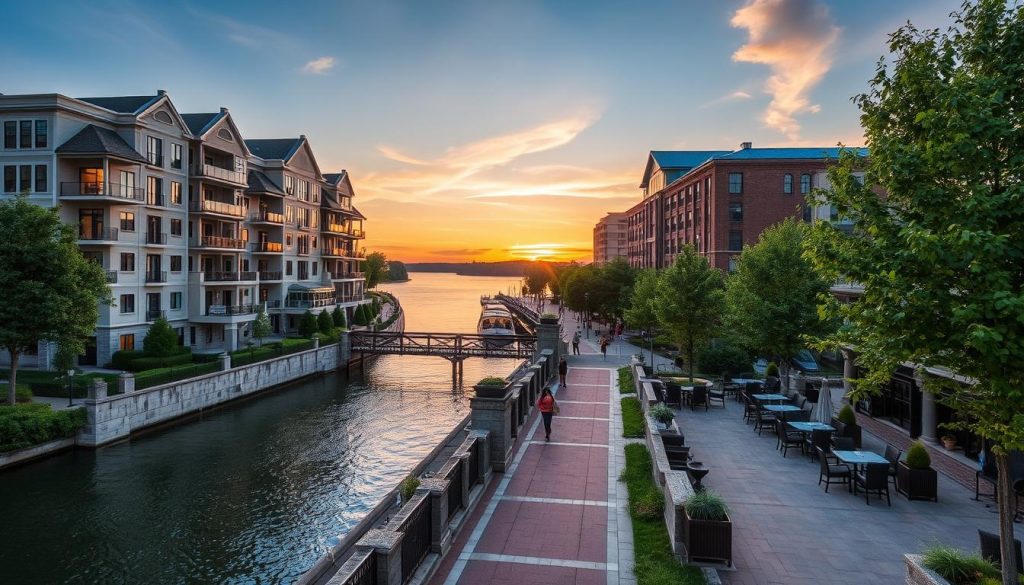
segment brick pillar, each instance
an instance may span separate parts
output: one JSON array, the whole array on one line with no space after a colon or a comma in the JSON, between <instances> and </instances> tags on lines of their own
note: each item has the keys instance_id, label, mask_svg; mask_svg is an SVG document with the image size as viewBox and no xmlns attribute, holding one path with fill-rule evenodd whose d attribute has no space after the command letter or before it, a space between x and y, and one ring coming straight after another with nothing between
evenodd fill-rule
<instances>
[{"instance_id":1,"label":"brick pillar","mask_svg":"<svg viewBox=\"0 0 1024 585\"><path fill-rule=\"evenodd\" d=\"M424 494L430 498L431 514L431 551L443 555L447 553L451 546L452 537L448 522L448 489L462 489L462 486L453 486L449 480L434 477L422 480L416 490L416 494Z\"/></svg>"},{"instance_id":2,"label":"brick pillar","mask_svg":"<svg viewBox=\"0 0 1024 585\"><path fill-rule=\"evenodd\" d=\"M356 545L357 550L371 550L377 557L377 576L376 581L377 585L402 585L402 572L401 549L402 533L385 529L370 529Z\"/></svg>"},{"instance_id":3,"label":"brick pillar","mask_svg":"<svg viewBox=\"0 0 1024 585\"><path fill-rule=\"evenodd\" d=\"M512 396L511 387L507 385L503 387L475 385L476 395L471 399L472 419L472 426L475 431L488 431L489 459L490 466L494 471L503 472L511 464L513 453L513 442L511 434Z\"/></svg>"},{"instance_id":4,"label":"brick pillar","mask_svg":"<svg viewBox=\"0 0 1024 585\"><path fill-rule=\"evenodd\" d=\"M537 347L538 355L541 355L543 351L550 350L556 362L560 354L559 352L560 338L560 327L557 319L542 319L537 329Z\"/></svg>"},{"instance_id":5,"label":"brick pillar","mask_svg":"<svg viewBox=\"0 0 1024 585\"><path fill-rule=\"evenodd\" d=\"M220 363L220 367L221 371L225 371L231 369L231 358L230 354L225 352L219 356Z\"/></svg>"},{"instance_id":6,"label":"brick pillar","mask_svg":"<svg viewBox=\"0 0 1024 585\"><path fill-rule=\"evenodd\" d=\"M351 346L350 333L347 331L343 331L340 335L338 346L339 357L338 362L339 367L345 366L351 358Z\"/></svg>"},{"instance_id":7,"label":"brick pillar","mask_svg":"<svg viewBox=\"0 0 1024 585\"><path fill-rule=\"evenodd\" d=\"M491 472L490 455L490 432L478 429L474 429L470 431L470 436L475 438L479 444L478 453L478 477L476 478L481 484L485 484L488 476Z\"/></svg>"},{"instance_id":8,"label":"brick pillar","mask_svg":"<svg viewBox=\"0 0 1024 585\"><path fill-rule=\"evenodd\" d=\"M130 393L135 391L135 379L133 373L126 372L119 375L118 384L119 393L125 394Z\"/></svg>"},{"instance_id":9,"label":"brick pillar","mask_svg":"<svg viewBox=\"0 0 1024 585\"><path fill-rule=\"evenodd\" d=\"M92 400L100 400L107 397L107 383L100 379L93 379L88 391L88 398Z\"/></svg>"}]
</instances>

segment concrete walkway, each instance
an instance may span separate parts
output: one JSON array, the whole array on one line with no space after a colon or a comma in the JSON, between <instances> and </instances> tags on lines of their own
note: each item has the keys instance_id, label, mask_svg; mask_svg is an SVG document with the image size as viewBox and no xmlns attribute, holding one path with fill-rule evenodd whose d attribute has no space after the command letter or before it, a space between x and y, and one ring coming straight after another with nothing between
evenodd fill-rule
<instances>
[{"instance_id":1,"label":"concrete walkway","mask_svg":"<svg viewBox=\"0 0 1024 585\"><path fill-rule=\"evenodd\" d=\"M623 364L622 360L602 360L593 347L584 343L587 355L568 358L570 364L566 387L555 390L561 413L553 419L551 441L545 442L539 413L532 414L514 448L514 461L508 472L496 478L430 583L436 585L553 585L634 585L632 537L625 486L617 481L624 463L621 420L615 368Z\"/></svg>"}]
</instances>

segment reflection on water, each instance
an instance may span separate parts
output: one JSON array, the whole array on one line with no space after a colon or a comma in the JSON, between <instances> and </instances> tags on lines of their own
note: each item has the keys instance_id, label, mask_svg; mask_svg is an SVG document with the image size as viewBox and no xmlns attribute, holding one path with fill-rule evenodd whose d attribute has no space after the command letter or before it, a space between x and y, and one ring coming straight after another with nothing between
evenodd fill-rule
<instances>
[{"instance_id":1,"label":"reflection on water","mask_svg":"<svg viewBox=\"0 0 1024 585\"><path fill-rule=\"evenodd\" d=\"M345 375L329 375L207 414L203 418L96 451L74 451L0 474L0 583L288 583L306 570L340 534L352 526L468 413L468 401L460 388L452 388L450 363L440 358L390 356ZM407 313L407 330L473 332L479 312L478 296L504 290L515 280L413 273L413 281L382 287L398 295ZM515 364L512 360L468 360L464 366L467 386L485 375L506 375Z\"/></svg>"}]
</instances>

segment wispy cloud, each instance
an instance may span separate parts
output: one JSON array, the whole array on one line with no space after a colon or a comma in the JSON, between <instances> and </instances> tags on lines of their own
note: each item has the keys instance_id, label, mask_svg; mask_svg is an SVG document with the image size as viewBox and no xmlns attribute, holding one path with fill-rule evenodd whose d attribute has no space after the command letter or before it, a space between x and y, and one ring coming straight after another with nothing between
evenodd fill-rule
<instances>
[{"instance_id":1,"label":"wispy cloud","mask_svg":"<svg viewBox=\"0 0 1024 585\"><path fill-rule=\"evenodd\" d=\"M254 49L262 49L270 51L297 51L301 44L296 38L272 28L265 27L240 20L232 17L198 8L187 3L184 7L187 13L207 25L208 29L238 45Z\"/></svg>"},{"instance_id":2,"label":"wispy cloud","mask_svg":"<svg viewBox=\"0 0 1024 585\"><path fill-rule=\"evenodd\" d=\"M834 23L828 8L816 0L748 0L747 4L735 12L731 22L733 27L746 29L749 35L748 42L733 54L734 61L765 64L769 66L772 73L765 85L765 91L773 97L763 117L766 125L783 133L792 140L799 139L800 125L796 118L798 114L819 112L820 106L811 102L808 96L810 90L819 83L831 67L837 42L842 31Z\"/></svg>"},{"instance_id":3,"label":"wispy cloud","mask_svg":"<svg viewBox=\"0 0 1024 585\"><path fill-rule=\"evenodd\" d=\"M723 103L739 101L751 99L752 95L746 91L736 90L701 105L698 109L703 109L715 106Z\"/></svg>"},{"instance_id":4,"label":"wispy cloud","mask_svg":"<svg viewBox=\"0 0 1024 585\"><path fill-rule=\"evenodd\" d=\"M324 75L336 66L336 58L329 56L324 56L309 61L301 68L301 72L305 74Z\"/></svg>"}]
</instances>

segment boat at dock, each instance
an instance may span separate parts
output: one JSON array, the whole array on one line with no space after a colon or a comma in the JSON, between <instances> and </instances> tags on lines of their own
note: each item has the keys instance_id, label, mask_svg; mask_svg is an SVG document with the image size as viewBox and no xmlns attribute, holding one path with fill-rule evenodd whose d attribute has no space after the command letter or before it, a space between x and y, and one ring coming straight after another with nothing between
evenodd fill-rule
<instances>
[{"instance_id":1,"label":"boat at dock","mask_svg":"<svg viewBox=\"0 0 1024 585\"><path fill-rule=\"evenodd\" d=\"M502 304L496 302L482 303L482 309L477 328L477 332L487 338L486 343L493 346L506 345L512 341L512 337L516 335L515 325L511 312Z\"/></svg>"}]
</instances>

